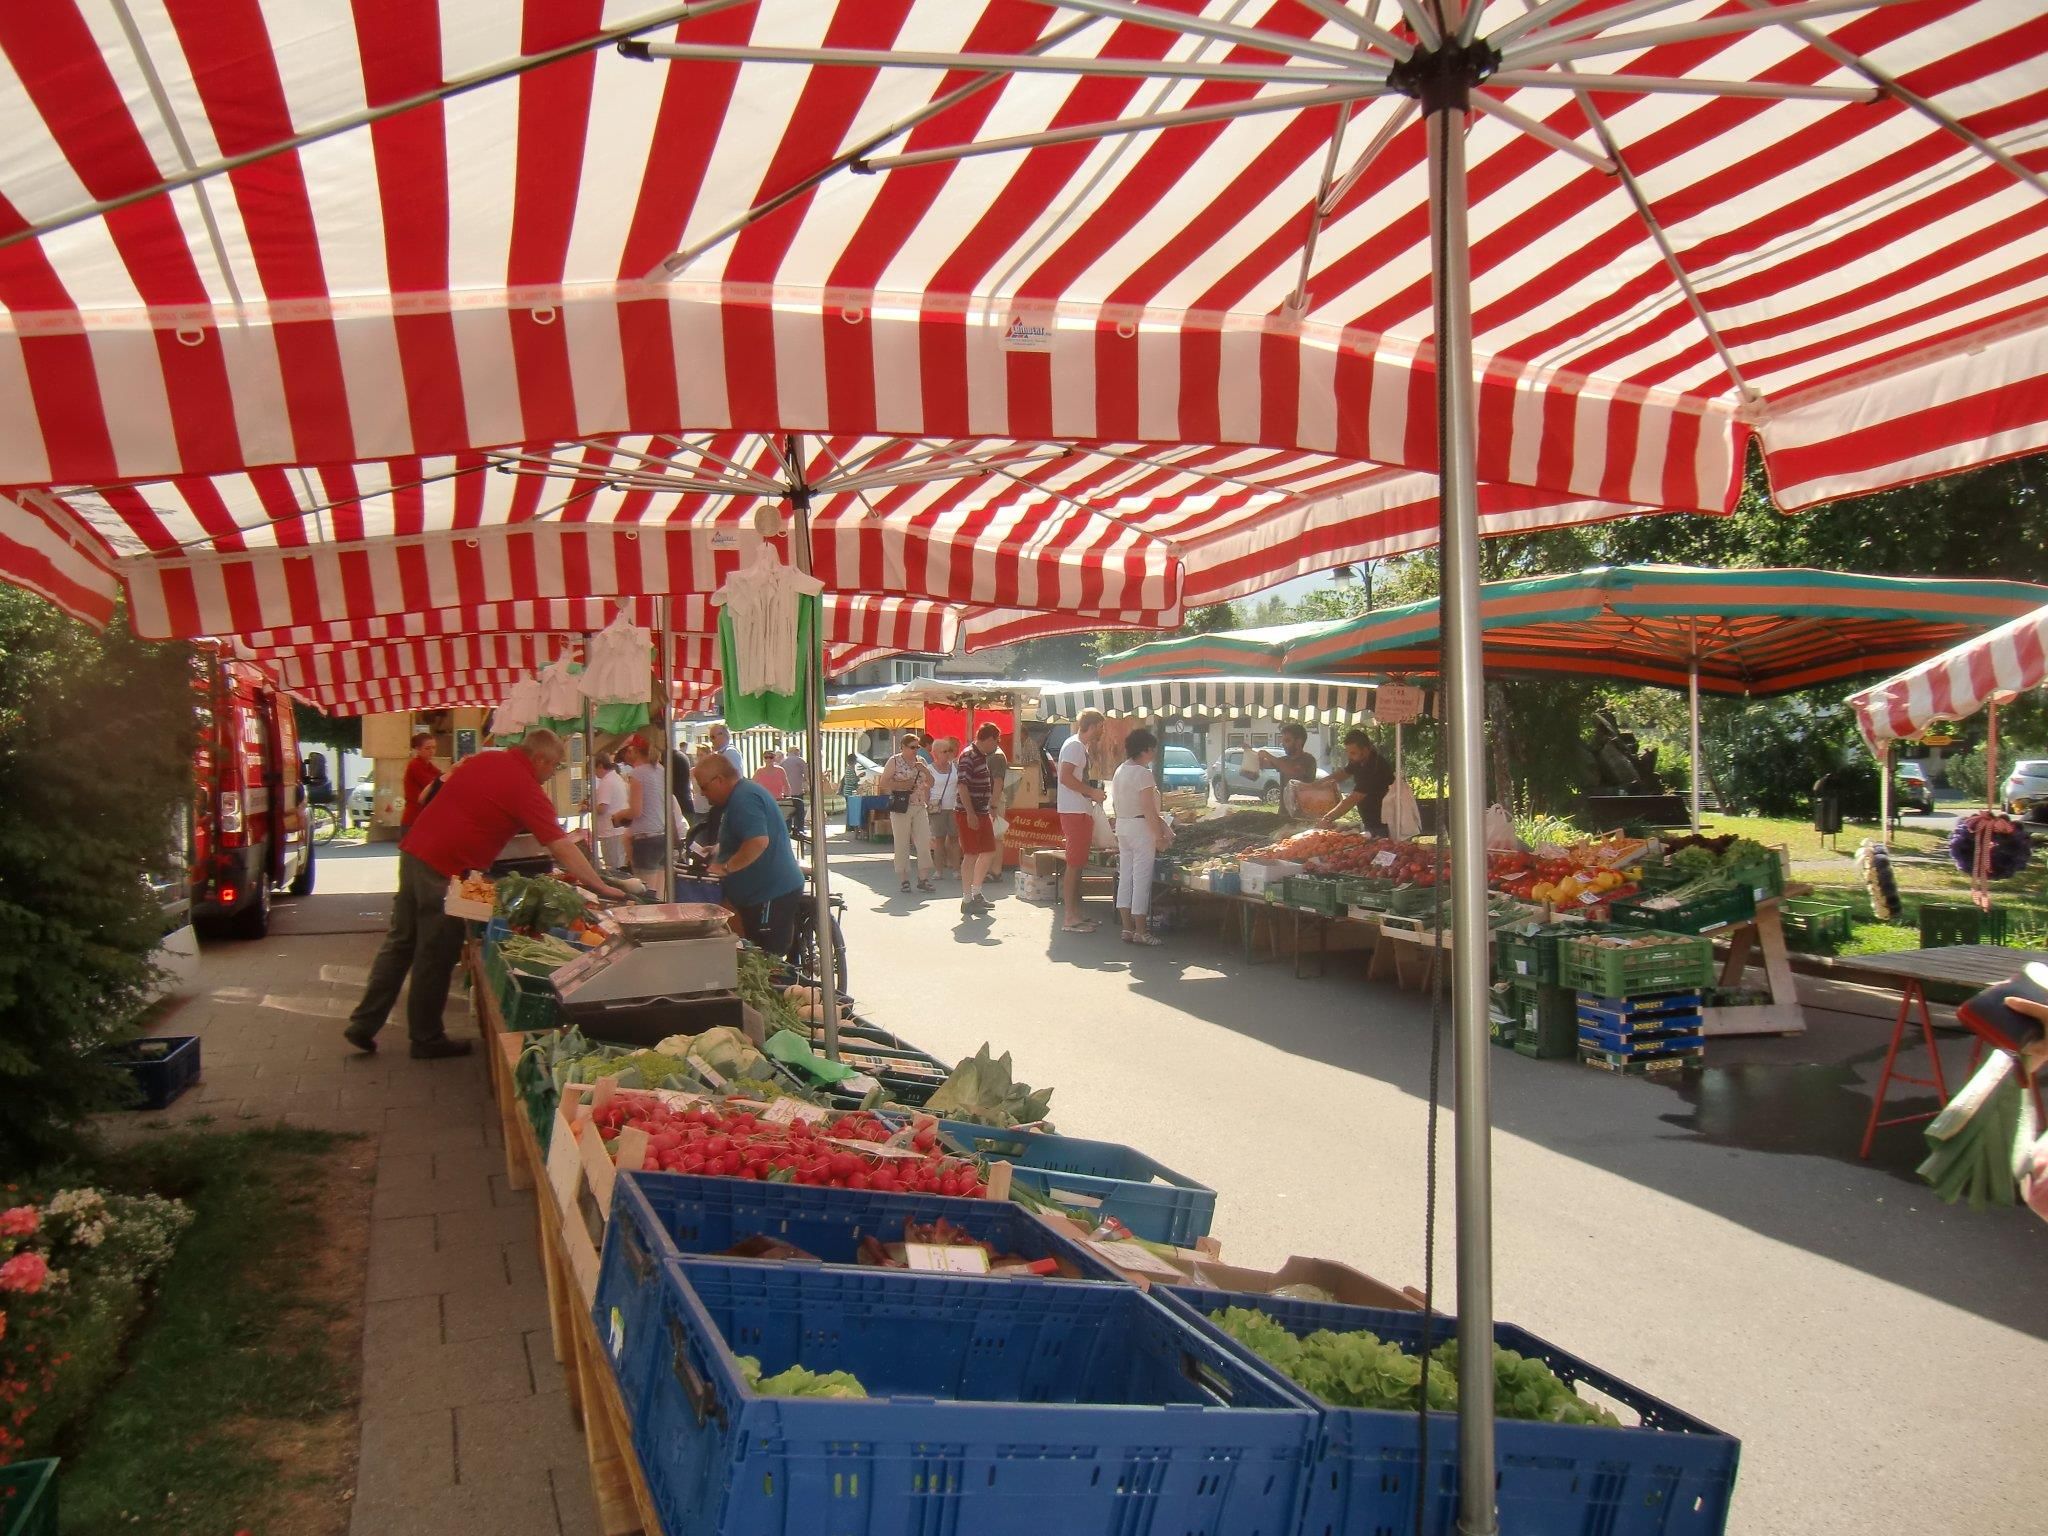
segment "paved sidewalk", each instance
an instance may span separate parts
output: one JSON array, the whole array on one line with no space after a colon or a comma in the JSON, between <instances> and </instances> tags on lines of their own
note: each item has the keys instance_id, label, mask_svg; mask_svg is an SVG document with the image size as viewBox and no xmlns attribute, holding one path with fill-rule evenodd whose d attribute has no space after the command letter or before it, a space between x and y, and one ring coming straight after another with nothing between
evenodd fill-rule
<instances>
[{"instance_id":1,"label":"paved sidewalk","mask_svg":"<svg viewBox=\"0 0 2048 1536\"><path fill-rule=\"evenodd\" d=\"M210 1117L224 1130L250 1119L361 1133L375 1139L377 1174L368 1257L359 1465L352 1536L583 1536L597 1529L581 1434L570 1417L560 1367L552 1357L532 1193L508 1189L497 1117L486 1092L483 1057L419 1063L407 1055L402 1003L373 1057L356 1054L339 1037L381 937L383 895L343 893L283 904L271 938L254 943L218 942L204 948L198 984L161 1022L161 1031L202 1036L203 1080L162 1118L183 1122ZM373 885L396 864L373 856L346 869L323 861L321 885ZM447 1015L450 1035L475 1039L464 993L454 994Z\"/></svg>"}]
</instances>

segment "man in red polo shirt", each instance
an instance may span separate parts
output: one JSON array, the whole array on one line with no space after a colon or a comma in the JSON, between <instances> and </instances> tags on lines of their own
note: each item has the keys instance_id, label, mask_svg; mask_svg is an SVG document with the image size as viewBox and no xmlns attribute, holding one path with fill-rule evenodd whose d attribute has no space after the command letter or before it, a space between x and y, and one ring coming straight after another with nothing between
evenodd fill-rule
<instances>
[{"instance_id":1,"label":"man in red polo shirt","mask_svg":"<svg viewBox=\"0 0 2048 1536\"><path fill-rule=\"evenodd\" d=\"M441 1016L464 939L463 923L442 909L449 879L490 865L514 834L530 832L575 882L606 896L625 894L606 883L564 831L542 786L564 761L564 748L554 732L536 728L515 747L478 753L457 766L406 832L400 844L400 872L387 937L374 962L363 996L343 1034L358 1051L370 1052L409 974L408 1023L412 1056L427 1059L467 1055L470 1045L447 1037Z\"/></svg>"}]
</instances>

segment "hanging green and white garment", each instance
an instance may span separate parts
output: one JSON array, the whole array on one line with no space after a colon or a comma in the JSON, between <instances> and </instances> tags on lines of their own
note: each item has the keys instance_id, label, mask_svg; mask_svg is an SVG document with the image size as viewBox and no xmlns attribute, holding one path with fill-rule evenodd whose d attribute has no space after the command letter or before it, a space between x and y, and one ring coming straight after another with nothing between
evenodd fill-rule
<instances>
[{"instance_id":1,"label":"hanging green and white garment","mask_svg":"<svg viewBox=\"0 0 2048 1536\"><path fill-rule=\"evenodd\" d=\"M652 717L650 707L652 638L649 631L632 623L623 611L587 645L587 665L577 685L591 706L594 730L609 735L627 734L647 725Z\"/></svg>"},{"instance_id":2,"label":"hanging green and white garment","mask_svg":"<svg viewBox=\"0 0 2048 1536\"><path fill-rule=\"evenodd\" d=\"M805 729L807 700L805 684L822 630L821 582L782 563L768 545L756 542L712 599L720 607L719 644L726 725L735 730L764 724L788 733Z\"/></svg>"},{"instance_id":3,"label":"hanging green and white garment","mask_svg":"<svg viewBox=\"0 0 2048 1536\"><path fill-rule=\"evenodd\" d=\"M793 625L768 635L738 617L729 601L719 618L719 655L724 686L723 719L735 731L763 724L791 734L805 730L807 721L806 668L802 659L812 655L821 618L821 598L812 594L793 594ZM786 646L790 653L790 671L771 675L746 664L757 646L774 651ZM743 686L748 681L758 685L750 691ZM786 641L775 637L786 632Z\"/></svg>"}]
</instances>

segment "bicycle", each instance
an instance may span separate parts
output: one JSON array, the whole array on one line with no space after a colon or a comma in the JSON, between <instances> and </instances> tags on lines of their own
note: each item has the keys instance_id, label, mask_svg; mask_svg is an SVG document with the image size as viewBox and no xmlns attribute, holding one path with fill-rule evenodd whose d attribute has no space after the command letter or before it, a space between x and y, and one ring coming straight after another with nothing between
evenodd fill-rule
<instances>
[{"instance_id":1,"label":"bicycle","mask_svg":"<svg viewBox=\"0 0 2048 1536\"><path fill-rule=\"evenodd\" d=\"M813 895L808 889L795 917L791 945L786 958L803 976L814 980L820 976L821 962L817 942L817 906ZM835 893L831 898L830 940L832 948L837 989L843 1000L849 991L847 953L839 916L845 909L844 898Z\"/></svg>"},{"instance_id":2,"label":"bicycle","mask_svg":"<svg viewBox=\"0 0 2048 1536\"><path fill-rule=\"evenodd\" d=\"M311 838L317 843L332 843L341 832L341 819L332 791L325 798L315 799L310 797L307 808Z\"/></svg>"}]
</instances>

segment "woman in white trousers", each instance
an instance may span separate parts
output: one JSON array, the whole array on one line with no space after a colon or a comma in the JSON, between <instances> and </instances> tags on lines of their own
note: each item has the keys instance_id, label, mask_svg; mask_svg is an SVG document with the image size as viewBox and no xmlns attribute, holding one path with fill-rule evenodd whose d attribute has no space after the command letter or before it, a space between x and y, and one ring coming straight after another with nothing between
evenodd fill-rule
<instances>
[{"instance_id":1,"label":"woman in white trousers","mask_svg":"<svg viewBox=\"0 0 2048 1536\"><path fill-rule=\"evenodd\" d=\"M1118 887L1116 900L1124 942L1149 947L1161 942L1149 932L1150 895L1157 851L1171 840L1171 830L1161 812L1157 783L1151 766L1158 743L1152 731L1141 728L1132 731L1125 741L1126 760L1111 778L1111 797L1118 848Z\"/></svg>"},{"instance_id":2,"label":"woman in white trousers","mask_svg":"<svg viewBox=\"0 0 2048 1536\"><path fill-rule=\"evenodd\" d=\"M917 889L928 892L934 889L932 877L933 855L929 800L935 781L932 771L918 755L920 739L915 732L905 732L899 741L899 751L890 757L878 776L877 793L891 797L889 820L893 845L895 869L903 892L911 891L913 850L915 855Z\"/></svg>"}]
</instances>

